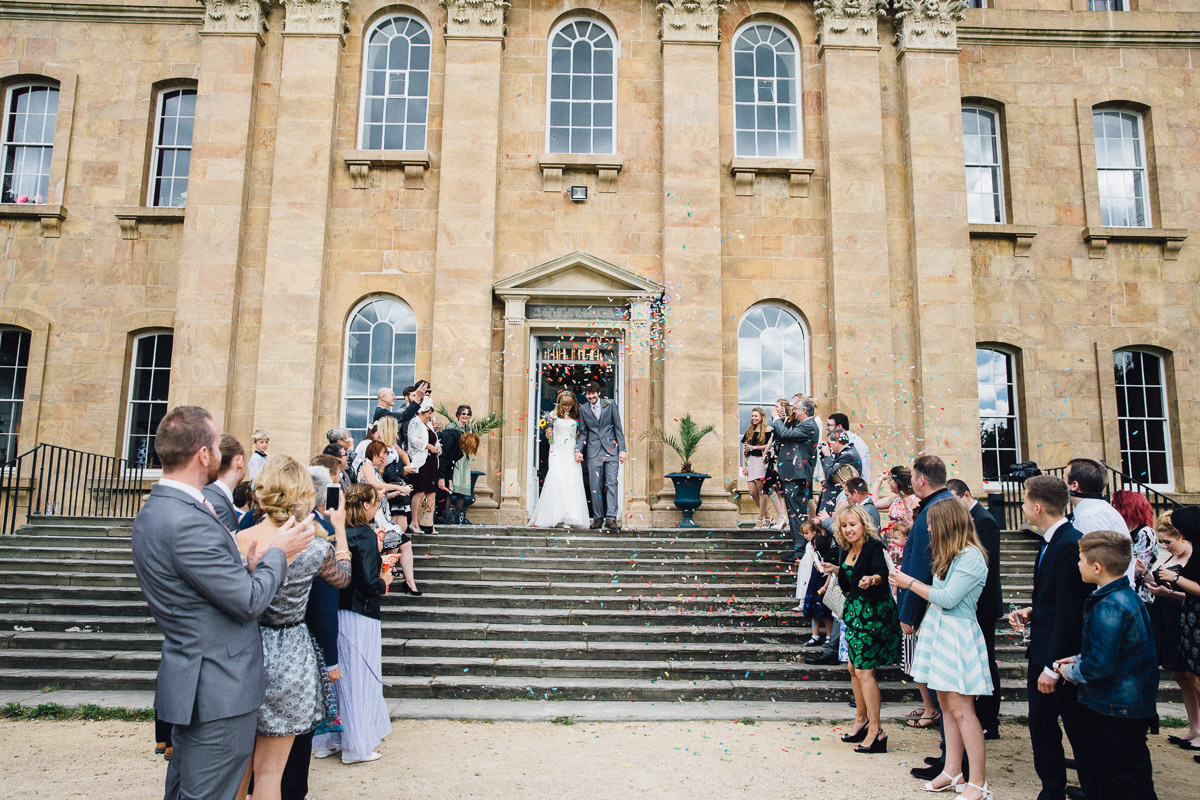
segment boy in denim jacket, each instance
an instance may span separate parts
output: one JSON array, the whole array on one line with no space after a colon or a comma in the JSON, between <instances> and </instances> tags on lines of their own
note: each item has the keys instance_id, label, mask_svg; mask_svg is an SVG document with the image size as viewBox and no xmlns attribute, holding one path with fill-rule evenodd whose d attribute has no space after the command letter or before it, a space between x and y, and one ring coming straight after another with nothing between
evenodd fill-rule
<instances>
[{"instance_id":1,"label":"boy in denim jacket","mask_svg":"<svg viewBox=\"0 0 1200 800\"><path fill-rule=\"evenodd\" d=\"M1155 718L1158 675L1156 652L1147 609L1124 576L1131 559L1131 543L1126 533L1096 530L1081 537L1079 567L1083 581L1098 587L1085 602L1081 655L1059 660L1056 668L1065 679L1078 686L1078 701L1088 709L1091 725L1102 752L1104 798L1128 800L1157 800L1153 785L1151 761L1145 737Z\"/></svg>"}]
</instances>

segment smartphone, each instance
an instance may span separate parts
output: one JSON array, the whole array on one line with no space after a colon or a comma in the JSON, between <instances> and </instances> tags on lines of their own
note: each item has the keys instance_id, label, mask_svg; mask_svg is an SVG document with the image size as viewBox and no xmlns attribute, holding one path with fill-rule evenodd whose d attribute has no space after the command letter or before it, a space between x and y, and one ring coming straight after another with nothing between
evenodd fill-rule
<instances>
[{"instance_id":1,"label":"smartphone","mask_svg":"<svg viewBox=\"0 0 1200 800\"><path fill-rule=\"evenodd\" d=\"M329 486L326 491L326 503L325 503L327 510L337 510L340 505L340 488L336 486Z\"/></svg>"}]
</instances>

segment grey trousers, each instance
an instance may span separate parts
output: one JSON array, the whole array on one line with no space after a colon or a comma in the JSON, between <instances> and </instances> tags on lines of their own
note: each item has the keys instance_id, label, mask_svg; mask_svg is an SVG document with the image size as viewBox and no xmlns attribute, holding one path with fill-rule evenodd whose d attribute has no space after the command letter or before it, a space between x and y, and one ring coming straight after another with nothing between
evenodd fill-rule
<instances>
[{"instance_id":1,"label":"grey trousers","mask_svg":"<svg viewBox=\"0 0 1200 800\"><path fill-rule=\"evenodd\" d=\"M188 725L174 725L172 730L173 754L167 769L164 800L234 800L254 749L258 709L244 715Z\"/></svg>"},{"instance_id":2,"label":"grey trousers","mask_svg":"<svg viewBox=\"0 0 1200 800\"><path fill-rule=\"evenodd\" d=\"M598 460L587 459L589 486L592 502L593 519L605 518L609 520L616 520L618 508L618 478L619 462L617 457L613 456Z\"/></svg>"}]
</instances>

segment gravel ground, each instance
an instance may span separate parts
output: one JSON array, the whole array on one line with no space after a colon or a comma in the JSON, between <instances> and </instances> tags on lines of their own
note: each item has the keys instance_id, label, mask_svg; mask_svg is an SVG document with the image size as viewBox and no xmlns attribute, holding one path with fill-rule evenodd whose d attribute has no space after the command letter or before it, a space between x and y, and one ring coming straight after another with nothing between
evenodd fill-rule
<instances>
[{"instance_id":1,"label":"gravel ground","mask_svg":"<svg viewBox=\"0 0 1200 800\"><path fill-rule=\"evenodd\" d=\"M312 762L310 799L319 800L372 797L406 800L488 798L635 798L648 800L730 798L829 800L917 797L918 782L908 777L908 769L937 751L937 734L909 731L890 724L890 751L885 755L859 755L837 740L843 726L774 722L745 725L722 722L578 723L571 724L433 720L394 722L394 731L381 748L384 758L374 763L344 766L334 758ZM149 723L0 721L0 798L114 798L134 800L161 798L165 763L152 755L153 728ZM1028 800L1038 793L1025 728L1009 723L1001 740L989 743L989 779L998 800ZM1195 798L1200 769L1190 756L1165 743L1165 735L1152 738L1156 785L1161 800Z\"/></svg>"}]
</instances>

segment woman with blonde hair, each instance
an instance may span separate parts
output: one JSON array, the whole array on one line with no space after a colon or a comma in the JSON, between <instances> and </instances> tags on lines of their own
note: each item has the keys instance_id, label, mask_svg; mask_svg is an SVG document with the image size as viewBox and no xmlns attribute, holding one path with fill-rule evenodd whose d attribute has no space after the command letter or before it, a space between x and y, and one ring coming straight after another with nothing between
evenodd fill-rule
<instances>
[{"instance_id":1,"label":"woman with blonde hair","mask_svg":"<svg viewBox=\"0 0 1200 800\"><path fill-rule=\"evenodd\" d=\"M575 394L564 390L559 394L554 411L539 421L550 443L547 472L530 523L531 527L587 527L590 523L582 475L582 465L575 460L575 449L580 422L578 406Z\"/></svg>"},{"instance_id":2,"label":"woman with blonde hair","mask_svg":"<svg viewBox=\"0 0 1200 800\"><path fill-rule=\"evenodd\" d=\"M975 712L974 697L994 692L986 646L976 618L976 605L987 579L987 555L978 538L970 515L959 502L943 502L929 506L928 517L933 586L927 585L902 572L894 572L890 582L902 589L910 590L930 604L919 631L911 677L936 692L943 712L942 722L946 748L944 772L922 786L928 792L958 791L965 800L982 800L992 797L986 782L984 733ZM969 760L970 780L963 784L962 765L964 749Z\"/></svg>"},{"instance_id":3,"label":"woman with blonde hair","mask_svg":"<svg viewBox=\"0 0 1200 800\"><path fill-rule=\"evenodd\" d=\"M377 469L377 475L380 481L397 487L403 485L409 489L406 493L389 492L381 497L380 507L383 511L383 516L389 519L402 530L408 530L410 516L412 516L410 497L413 489L407 478L417 472L417 467L412 464L408 453L398 444L399 436L399 426L395 417L383 416L377 422L377 440L385 446L386 461L383 467Z\"/></svg>"},{"instance_id":4,"label":"woman with blonde hair","mask_svg":"<svg viewBox=\"0 0 1200 800\"><path fill-rule=\"evenodd\" d=\"M251 774L255 777L255 800L280 798L280 782L295 735L311 733L324 718L332 697L319 652L304 622L312 581L317 574L333 588L345 588L351 581L351 554L347 543L344 512L331 511L328 516L336 532L332 544L318 528L313 543L289 562L286 577L260 620L266 697L258 712L257 733L254 755L239 795L244 798ZM272 456L265 461L255 480L255 500L263 515L260 522L236 534L239 548L245 556L265 551L276 532L290 517L313 524L310 516L316 504L312 477L307 468L289 456Z\"/></svg>"},{"instance_id":5,"label":"woman with blonde hair","mask_svg":"<svg viewBox=\"0 0 1200 800\"><path fill-rule=\"evenodd\" d=\"M823 562L820 569L827 574L836 573L838 585L843 594L844 604L841 614L849 659L849 668L856 705L855 728L841 738L848 743L867 742L856 746L855 751L861 753L886 753L888 737L883 734L881 726L881 695L875 671L879 667L898 662L900 658L900 628L897 609L888 587L890 566L874 523L863 507L855 505L844 508L836 515L835 534L844 556L841 564Z\"/></svg>"},{"instance_id":6,"label":"woman with blonde hair","mask_svg":"<svg viewBox=\"0 0 1200 800\"><path fill-rule=\"evenodd\" d=\"M754 408L751 412L749 425L742 438L744 462L741 473L746 477L751 497L758 510L758 517L754 528L764 528L767 524L767 497L763 490L764 480L766 476L765 453L771 446L773 438L772 432L767 425L765 411L760 408Z\"/></svg>"},{"instance_id":7,"label":"woman with blonde hair","mask_svg":"<svg viewBox=\"0 0 1200 800\"><path fill-rule=\"evenodd\" d=\"M782 495L782 482L776 469L777 443L772 441L771 445L764 451L764 476L762 482L762 493L770 499L776 513L776 521L771 527L780 531L789 525L785 502ZM780 418L785 420L790 419L791 413L790 401L781 397L775 403L775 407L779 410Z\"/></svg>"}]
</instances>

